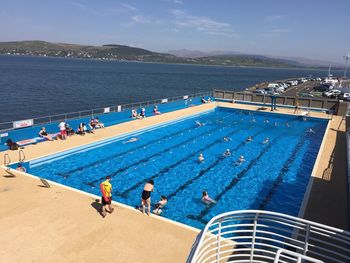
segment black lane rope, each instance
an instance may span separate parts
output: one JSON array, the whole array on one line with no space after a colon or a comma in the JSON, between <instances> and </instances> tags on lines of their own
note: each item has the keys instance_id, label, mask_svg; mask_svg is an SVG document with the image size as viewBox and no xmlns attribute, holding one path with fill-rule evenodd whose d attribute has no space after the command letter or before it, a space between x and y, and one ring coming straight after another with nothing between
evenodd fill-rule
<instances>
[{"instance_id":1,"label":"black lane rope","mask_svg":"<svg viewBox=\"0 0 350 263\"><path fill-rule=\"evenodd\" d=\"M109 174L99 178L93 181L85 183L88 185L94 187L94 185L95 183L100 181L106 177L106 176L110 176L112 178L118 174L134 166L147 162L150 159L159 156L164 153L170 150L172 150L181 146L188 143L188 142L192 141L197 137L202 136L213 132L218 128L214 128L214 129L209 130L195 136L196 137L191 137L186 140L181 142L177 144L166 148L161 151L155 153L150 156L143 158L138 161L128 165L120 168L112 173Z\"/></svg>"},{"instance_id":2,"label":"black lane rope","mask_svg":"<svg viewBox=\"0 0 350 263\"><path fill-rule=\"evenodd\" d=\"M182 186L178 187L175 191L167 195L168 200L169 199L177 195L177 193L186 188L196 180L203 176L213 168L218 165L224 160L228 157L226 157L220 156L217 160L208 167L207 168L200 171L196 176L185 182ZM232 148L232 152L236 151L242 147L242 146L246 145L246 141L243 141L233 149ZM260 131L253 135L254 138L264 131Z\"/></svg>"},{"instance_id":3,"label":"black lane rope","mask_svg":"<svg viewBox=\"0 0 350 263\"><path fill-rule=\"evenodd\" d=\"M124 152L115 154L102 159L96 161L87 165L82 166L69 171L64 173L58 173L58 175L67 178L73 173L79 171L81 171L92 166L114 159L116 159L124 156L128 154L132 151L134 151L144 147L147 147L153 144L157 144L158 142L169 138L169 137L173 137L188 131L196 129L197 127L189 129L188 128L181 130L169 135L169 134L155 140L149 142L142 145L137 146L128 150ZM223 117L223 119L228 117L232 115L233 114L229 114L229 115ZM207 125L211 125L214 121L207 123Z\"/></svg>"},{"instance_id":4,"label":"black lane rope","mask_svg":"<svg viewBox=\"0 0 350 263\"><path fill-rule=\"evenodd\" d=\"M273 141L268 144L268 146L263 149L257 157L250 162L248 166L241 171L236 177L232 179L230 183L225 187L223 191L221 191L218 195L213 198L214 200L219 201L223 195L234 187L244 176L260 159L266 152L270 150L272 146L281 136L277 136ZM214 207L217 203L213 203L209 206L208 206L204 209L197 215L187 215L187 218L196 220L202 223L206 223L206 220L203 219L208 213L212 207Z\"/></svg>"},{"instance_id":5,"label":"black lane rope","mask_svg":"<svg viewBox=\"0 0 350 263\"><path fill-rule=\"evenodd\" d=\"M188 129L184 129L169 135L166 135L156 140L151 141L142 145L137 146L128 150L124 152L115 154L102 159L96 161L87 165L79 167L64 173L59 173L57 174L61 176L67 178L71 175L69 174L79 171L81 171L92 166L114 159L116 159L122 157L126 155L132 151L134 151L144 147L147 147L153 144L157 144L160 141L167 139L167 138L176 136L187 131L188 131Z\"/></svg>"},{"instance_id":6,"label":"black lane rope","mask_svg":"<svg viewBox=\"0 0 350 263\"><path fill-rule=\"evenodd\" d=\"M304 144L306 139L304 136L303 136L294 149L292 153L288 159L284 164L279 174L275 180L271 188L259 206L259 210L264 210L266 206L270 201L272 197L275 193L277 189L283 181L283 177L286 175L289 170L290 167L297 157L299 152Z\"/></svg>"},{"instance_id":7,"label":"black lane rope","mask_svg":"<svg viewBox=\"0 0 350 263\"><path fill-rule=\"evenodd\" d=\"M152 180L158 177L167 172L181 163L188 160L190 158L194 155L199 153L219 143L223 143L223 139L221 138L220 138L196 151L192 152L183 158L176 162L166 167L165 167L157 173L153 175L150 177L146 178L132 186L120 193L115 193L115 195L120 196L124 198L126 198L131 191L136 189L140 186L147 182L147 181ZM228 137L238 132L239 130L240 129L232 131L224 136L224 137ZM208 170L218 164L218 162L217 164L218 159L213 166L213 163ZM171 195L168 195L167 198L171 198ZM235 147L238 149L240 147ZM231 151L235 151L236 149L235 149ZM257 133L255 136L260 133Z\"/></svg>"},{"instance_id":8,"label":"black lane rope","mask_svg":"<svg viewBox=\"0 0 350 263\"><path fill-rule=\"evenodd\" d=\"M159 156L164 153L170 150L174 149L191 141L195 138L192 137L176 145L174 145L164 149L163 150L152 155L144 158L135 163L129 165L121 168L114 172L110 174L90 182L84 183L87 185L94 187L96 182L100 181L106 177L106 176L110 176L112 178L117 175L117 174L126 170L132 167L148 161L150 159L154 157ZM204 135L209 134L217 129L217 127L215 127L215 128L196 135L195 137L199 137ZM233 125L231 124L226 127L230 127ZM242 122L244 120L243 118Z\"/></svg>"}]
</instances>

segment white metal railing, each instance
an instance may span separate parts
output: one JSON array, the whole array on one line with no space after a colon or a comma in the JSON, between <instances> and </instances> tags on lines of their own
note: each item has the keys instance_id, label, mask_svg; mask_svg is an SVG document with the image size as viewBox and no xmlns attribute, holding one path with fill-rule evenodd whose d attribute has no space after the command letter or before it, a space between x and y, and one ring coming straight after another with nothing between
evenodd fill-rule
<instances>
[{"instance_id":1,"label":"white metal railing","mask_svg":"<svg viewBox=\"0 0 350 263\"><path fill-rule=\"evenodd\" d=\"M105 108L97 108L95 109L85 110L74 112L65 113L53 115L45 116L31 118L29 119L33 119L34 125L50 124L51 123L58 122L64 120L64 121L83 118L88 117L96 116L104 114ZM115 112L119 110L124 111L133 108L143 107L158 104L162 104L162 99L158 99L154 100L151 100L126 104L122 104L108 107L110 113ZM0 123L0 132L10 131L13 130L13 121L8 121ZM199 92L196 92L192 94L186 95L190 98L205 96L212 96L212 91L203 91ZM183 100L184 96L177 96L175 97L168 97L166 102L171 102L181 100Z\"/></svg>"},{"instance_id":2,"label":"white metal railing","mask_svg":"<svg viewBox=\"0 0 350 263\"><path fill-rule=\"evenodd\" d=\"M281 262L285 263L294 262L339 263L350 262L350 232L292 216L273 212L257 210L243 210L225 213L212 218L197 238L186 263L234 262L275 262L273 263Z\"/></svg>"}]
</instances>

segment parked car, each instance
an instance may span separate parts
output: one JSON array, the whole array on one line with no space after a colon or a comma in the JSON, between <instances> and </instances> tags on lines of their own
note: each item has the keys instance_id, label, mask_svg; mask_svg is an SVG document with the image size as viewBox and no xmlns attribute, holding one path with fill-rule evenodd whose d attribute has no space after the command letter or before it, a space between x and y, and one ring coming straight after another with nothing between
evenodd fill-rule
<instances>
[{"instance_id":1,"label":"parked car","mask_svg":"<svg viewBox=\"0 0 350 263\"><path fill-rule=\"evenodd\" d=\"M260 94L266 94L266 91L262 89L258 89L254 91L253 92L253 93Z\"/></svg>"},{"instance_id":2,"label":"parked car","mask_svg":"<svg viewBox=\"0 0 350 263\"><path fill-rule=\"evenodd\" d=\"M321 84L315 87L314 88L315 91L324 92L326 92L330 90L332 86L328 84Z\"/></svg>"},{"instance_id":3,"label":"parked car","mask_svg":"<svg viewBox=\"0 0 350 263\"><path fill-rule=\"evenodd\" d=\"M295 86L298 85L298 81L296 80L290 80L285 82L291 85L291 86Z\"/></svg>"},{"instance_id":4,"label":"parked car","mask_svg":"<svg viewBox=\"0 0 350 263\"><path fill-rule=\"evenodd\" d=\"M323 96L330 97L328 98L333 98L338 97L341 93L341 91L339 90L333 89L329 91L323 93Z\"/></svg>"},{"instance_id":5,"label":"parked car","mask_svg":"<svg viewBox=\"0 0 350 263\"><path fill-rule=\"evenodd\" d=\"M339 95L339 99L345 100L348 101L350 100L350 93L344 93Z\"/></svg>"}]
</instances>

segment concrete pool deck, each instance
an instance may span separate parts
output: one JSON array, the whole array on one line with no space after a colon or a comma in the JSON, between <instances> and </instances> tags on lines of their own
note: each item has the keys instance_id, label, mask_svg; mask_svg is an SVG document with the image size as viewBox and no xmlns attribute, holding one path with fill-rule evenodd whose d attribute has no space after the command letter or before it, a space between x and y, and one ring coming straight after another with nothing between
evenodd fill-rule
<instances>
[{"instance_id":1,"label":"concrete pool deck","mask_svg":"<svg viewBox=\"0 0 350 263\"><path fill-rule=\"evenodd\" d=\"M134 210L118 204L114 213L102 219L97 211L99 204L92 195L85 194L54 184L49 188L45 188L38 178L18 174L13 178L4 169L0 169L0 225L2 249L0 253L0 262L94 262L101 259L107 262L185 262L198 231L160 219L156 216L148 217ZM319 164L314 174L313 183L304 218L337 227L347 229L347 212L348 206L346 176L345 125L342 121L342 117L334 116L329 126ZM185 109L141 120L137 120L98 130L95 135L77 136L69 137L67 141L46 142L35 145L27 146L24 150L27 160L33 159L53 153L62 151L154 125L209 110L214 108L217 104L211 103ZM258 110L257 106L227 103L217 103L220 106L252 110ZM18 151L6 151L14 162L18 160ZM311 117L330 118L323 113L312 112ZM290 114L295 110L282 108L277 112L283 114Z\"/></svg>"}]
</instances>

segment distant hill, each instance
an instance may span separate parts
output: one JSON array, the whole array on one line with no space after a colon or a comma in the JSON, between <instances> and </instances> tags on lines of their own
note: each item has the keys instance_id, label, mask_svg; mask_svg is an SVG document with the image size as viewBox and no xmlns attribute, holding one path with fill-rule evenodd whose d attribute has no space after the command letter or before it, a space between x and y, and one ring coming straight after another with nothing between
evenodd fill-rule
<instances>
[{"instance_id":1,"label":"distant hill","mask_svg":"<svg viewBox=\"0 0 350 263\"><path fill-rule=\"evenodd\" d=\"M181 49L179 50L169 50L167 53L174 55L178 57L191 58L205 57L225 55L234 55L243 54L238 52L232 51L213 51L207 52L195 50Z\"/></svg>"},{"instance_id":2,"label":"distant hill","mask_svg":"<svg viewBox=\"0 0 350 263\"><path fill-rule=\"evenodd\" d=\"M171 54L154 52L144 49L122 45L110 44L99 46L82 45L62 43L53 43L42 41L18 41L14 42L0 42L0 55L23 55L38 56L57 57L76 58L123 61L157 62L164 63L180 63L189 64L212 65L235 66L275 67L296 67L301 65L293 61L287 59L271 58L265 56L253 55L245 55L234 52L230 54L226 54L222 51L218 51L207 53L197 53L197 56L183 56Z\"/></svg>"},{"instance_id":3,"label":"distant hill","mask_svg":"<svg viewBox=\"0 0 350 263\"><path fill-rule=\"evenodd\" d=\"M275 59L303 67L330 67L328 66L337 67L343 67L344 65L340 63L322 60L306 58L304 57L299 57L277 56L266 55L250 54L245 54L240 52L234 51L213 51L207 52L195 50L181 49L179 50L169 50L168 53L179 57L190 58L194 58L214 56L223 56L221 55L228 56L236 55L247 56L252 56L257 58L262 57L270 59Z\"/></svg>"}]
</instances>

